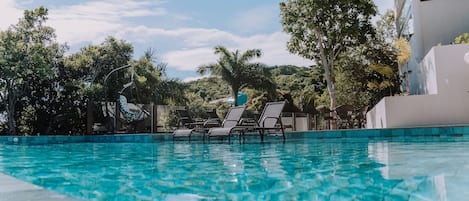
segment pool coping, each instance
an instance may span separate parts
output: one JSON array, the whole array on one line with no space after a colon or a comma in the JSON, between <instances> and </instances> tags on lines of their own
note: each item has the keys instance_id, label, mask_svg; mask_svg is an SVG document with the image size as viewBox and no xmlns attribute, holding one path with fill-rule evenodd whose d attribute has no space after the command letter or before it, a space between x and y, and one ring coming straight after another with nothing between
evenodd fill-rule
<instances>
[{"instance_id":1,"label":"pool coping","mask_svg":"<svg viewBox=\"0 0 469 201\"><path fill-rule=\"evenodd\" d=\"M338 138L342 139L359 138L366 138L370 139L379 138L393 138L436 137L441 138L464 137L469 137L469 125L456 125L452 126L443 126L425 127L403 128L371 129L354 129L332 130L291 131L286 133L286 139L302 139L306 138L327 139L331 139ZM138 133L136 134L113 134L72 136L63 135L29 136L0 136L0 144L34 145L37 144L60 144L67 143L100 142L104 143L117 142L151 143L158 142L173 141L172 133ZM248 136L250 142L260 141L258 135L254 134ZM198 141L202 140L202 137L194 135L193 141Z\"/></svg>"},{"instance_id":2,"label":"pool coping","mask_svg":"<svg viewBox=\"0 0 469 201\"><path fill-rule=\"evenodd\" d=\"M0 172L0 201L25 201L29 200L40 201L79 201L69 197L50 190L45 189L39 186L23 181L17 179L13 177L7 175Z\"/></svg>"}]
</instances>

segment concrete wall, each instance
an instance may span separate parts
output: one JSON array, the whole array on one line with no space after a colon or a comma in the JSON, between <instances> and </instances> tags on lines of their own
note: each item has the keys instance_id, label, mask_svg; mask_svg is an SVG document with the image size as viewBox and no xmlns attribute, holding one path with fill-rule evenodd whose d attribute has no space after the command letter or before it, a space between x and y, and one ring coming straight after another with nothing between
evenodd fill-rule
<instances>
[{"instance_id":1,"label":"concrete wall","mask_svg":"<svg viewBox=\"0 0 469 201\"><path fill-rule=\"evenodd\" d=\"M469 0L433 0L429 1L413 0L412 3L413 22L414 34L412 38L416 40L416 44L413 48L413 54L417 59L418 61L422 59L432 47L440 43L444 45L449 44L454 41L455 37L469 31L469 23L467 23L469 16Z\"/></svg>"},{"instance_id":2,"label":"concrete wall","mask_svg":"<svg viewBox=\"0 0 469 201\"><path fill-rule=\"evenodd\" d=\"M422 61L424 56L429 52L431 48L439 44L447 45L452 43L456 37L466 32L469 32L469 11L469 0L433 0L429 1L413 0L412 3L412 24L410 28L414 33L410 40L411 50L411 60L408 64L408 69L413 72L409 75L410 83L410 94L434 94L434 90L426 91L422 86L421 77L415 73L423 70L419 65Z\"/></svg>"},{"instance_id":3,"label":"concrete wall","mask_svg":"<svg viewBox=\"0 0 469 201\"><path fill-rule=\"evenodd\" d=\"M415 65L417 67L412 70L410 82L410 94L416 95L435 94L462 93L461 92L469 91L469 82L467 78L469 74L469 64L465 63L463 58L465 53L469 52L469 44L465 44L461 45L456 45L436 46L432 48L419 64Z\"/></svg>"},{"instance_id":4,"label":"concrete wall","mask_svg":"<svg viewBox=\"0 0 469 201\"><path fill-rule=\"evenodd\" d=\"M469 50L469 44L464 44L462 45L451 45L435 47L434 49L435 51L436 73L438 89L437 88L438 94L446 95L466 93L469 91L469 64L464 61L464 56ZM420 65L424 65L423 63Z\"/></svg>"},{"instance_id":5,"label":"concrete wall","mask_svg":"<svg viewBox=\"0 0 469 201\"><path fill-rule=\"evenodd\" d=\"M367 128L399 128L408 127L431 126L448 125L469 124L469 93L465 93L458 96L453 96L449 97L444 95L425 95L403 96L386 97L379 102L376 106L367 113Z\"/></svg>"},{"instance_id":6,"label":"concrete wall","mask_svg":"<svg viewBox=\"0 0 469 201\"><path fill-rule=\"evenodd\" d=\"M413 65L415 67L410 75L410 81L409 85L410 90L410 94L415 95L432 94L436 94L438 93L436 65L435 57L435 53L434 49L431 49L427 56L423 59L421 63Z\"/></svg>"},{"instance_id":7,"label":"concrete wall","mask_svg":"<svg viewBox=\"0 0 469 201\"><path fill-rule=\"evenodd\" d=\"M284 126L288 126L287 127L285 130L286 131L304 131L311 130L311 124L307 124L310 119L308 119L307 114L299 113L298 113L295 115L294 113L290 113L289 116L282 116L281 119Z\"/></svg>"},{"instance_id":8,"label":"concrete wall","mask_svg":"<svg viewBox=\"0 0 469 201\"><path fill-rule=\"evenodd\" d=\"M464 54L469 51L469 44L459 45L438 46L431 49L427 55L418 66L421 67L413 74L417 76L410 85L416 91L424 95L418 95L387 97L383 99L371 110L367 114L367 128L388 128L444 125L469 124L469 64L464 62Z\"/></svg>"}]
</instances>

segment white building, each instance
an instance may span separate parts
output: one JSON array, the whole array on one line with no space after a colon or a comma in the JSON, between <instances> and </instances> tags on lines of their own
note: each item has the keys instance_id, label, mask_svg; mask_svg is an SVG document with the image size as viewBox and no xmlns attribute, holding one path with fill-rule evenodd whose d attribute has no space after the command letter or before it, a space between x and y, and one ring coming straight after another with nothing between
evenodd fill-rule
<instances>
[{"instance_id":1,"label":"white building","mask_svg":"<svg viewBox=\"0 0 469 201\"><path fill-rule=\"evenodd\" d=\"M451 45L456 37L469 31L469 0L407 0L411 3L409 9L411 13L409 22L411 23L409 28L411 36L410 41L412 58L405 71L409 73L409 96L397 96L384 98L371 110L367 114L367 128L387 128L465 124L469 124L469 64L464 61L465 54L469 52L469 44L461 45ZM403 0L395 0L396 8Z\"/></svg>"}]
</instances>

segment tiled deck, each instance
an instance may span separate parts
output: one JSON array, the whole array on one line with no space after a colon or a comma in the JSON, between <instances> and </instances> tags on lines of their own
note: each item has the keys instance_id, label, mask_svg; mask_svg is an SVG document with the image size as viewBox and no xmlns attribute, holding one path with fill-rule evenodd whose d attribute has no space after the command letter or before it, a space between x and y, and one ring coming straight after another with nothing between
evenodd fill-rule
<instances>
[{"instance_id":1,"label":"tiled deck","mask_svg":"<svg viewBox=\"0 0 469 201\"><path fill-rule=\"evenodd\" d=\"M38 186L25 182L19 180L1 173L0 174L0 201L76 201L76 200L49 190L44 189Z\"/></svg>"}]
</instances>

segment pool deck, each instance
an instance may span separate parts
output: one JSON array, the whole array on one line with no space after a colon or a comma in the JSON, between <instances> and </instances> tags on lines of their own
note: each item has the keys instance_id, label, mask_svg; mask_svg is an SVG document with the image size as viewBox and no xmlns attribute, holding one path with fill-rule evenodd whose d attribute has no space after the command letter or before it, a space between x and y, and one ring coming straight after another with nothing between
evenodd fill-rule
<instances>
[{"instance_id":1,"label":"pool deck","mask_svg":"<svg viewBox=\"0 0 469 201\"><path fill-rule=\"evenodd\" d=\"M76 200L49 190L43 188L30 183L25 182L14 178L10 176L0 173L0 201L78 201Z\"/></svg>"}]
</instances>

